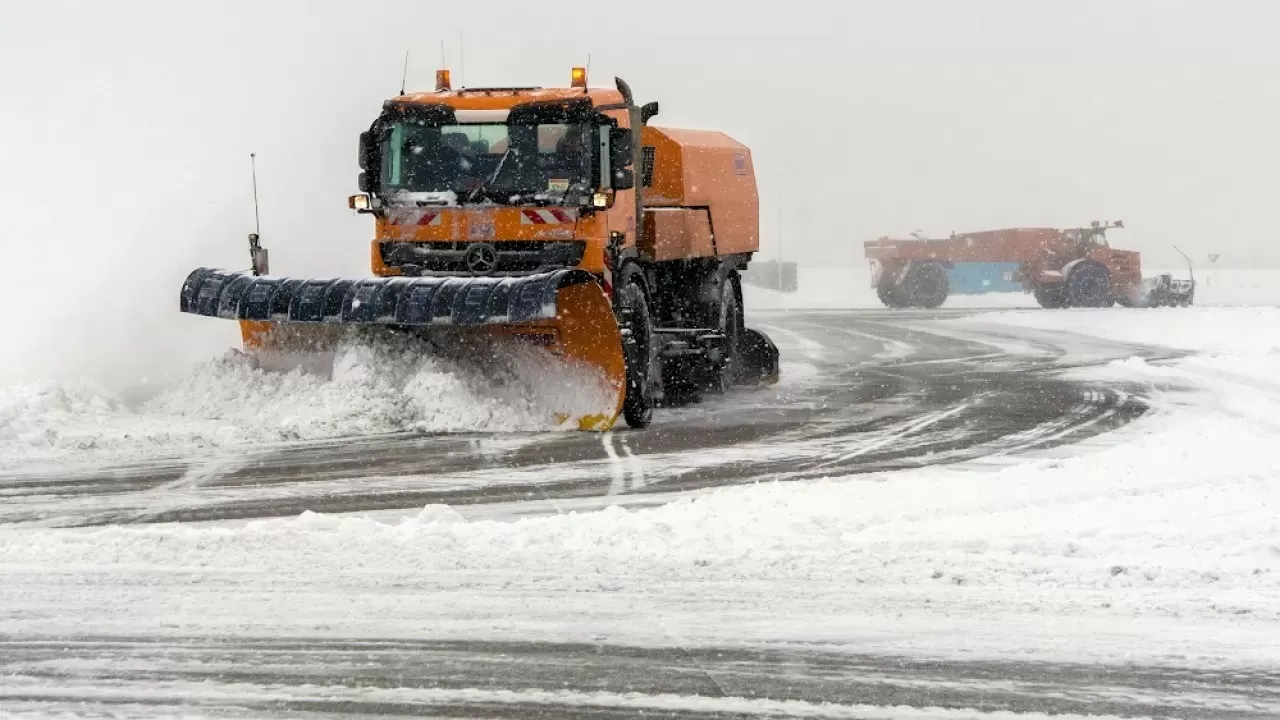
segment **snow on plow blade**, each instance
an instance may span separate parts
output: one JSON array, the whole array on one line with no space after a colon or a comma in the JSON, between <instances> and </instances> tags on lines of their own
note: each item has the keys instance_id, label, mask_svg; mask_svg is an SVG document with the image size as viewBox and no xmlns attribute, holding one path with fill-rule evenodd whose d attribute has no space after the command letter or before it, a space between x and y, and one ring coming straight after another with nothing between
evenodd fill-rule
<instances>
[{"instance_id":1,"label":"snow on plow blade","mask_svg":"<svg viewBox=\"0 0 1280 720\"><path fill-rule=\"evenodd\" d=\"M359 279L306 279L255 275L201 267L189 274L182 287L179 306L182 312L239 321L245 350L290 352L324 346L355 326L379 326L412 330L431 336L493 340L510 339L539 346L569 363L572 370L586 369L590 380L600 382L602 401L595 411L555 412L559 422L573 422L585 430L609 430L622 410L625 370L621 337L610 303L591 274L581 270L566 269L518 277L379 277Z\"/></svg>"}]
</instances>

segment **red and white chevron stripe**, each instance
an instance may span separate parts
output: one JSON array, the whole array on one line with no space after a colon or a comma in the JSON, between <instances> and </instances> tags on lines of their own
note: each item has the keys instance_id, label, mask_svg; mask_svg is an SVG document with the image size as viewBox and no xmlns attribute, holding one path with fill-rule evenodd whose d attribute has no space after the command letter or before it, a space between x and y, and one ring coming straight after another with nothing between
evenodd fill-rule
<instances>
[{"instance_id":1,"label":"red and white chevron stripe","mask_svg":"<svg viewBox=\"0 0 1280 720\"><path fill-rule=\"evenodd\" d=\"M442 221L441 213L437 211L425 211L417 221L415 225L424 226L429 226L440 225Z\"/></svg>"},{"instance_id":2,"label":"red and white chevron stripe","mask_svg":"<svg viewBox=\"0 0 1280 720\"><path fill-rule=\"evenodd\" d=\"M521 210L521 225L543 225L570 224L575 221L575 214L571 211L559 208L529 208Z\"/></svg>"}]
</instances>

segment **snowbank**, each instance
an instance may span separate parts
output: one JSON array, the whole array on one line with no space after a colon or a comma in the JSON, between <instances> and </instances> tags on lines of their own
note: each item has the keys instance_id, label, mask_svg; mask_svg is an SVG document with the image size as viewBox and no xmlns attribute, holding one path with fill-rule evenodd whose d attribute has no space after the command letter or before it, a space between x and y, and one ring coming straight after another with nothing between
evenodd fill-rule
<instances>
[{"instance_id":1,"label":"snowbank","mask_svg":"<svg viewBox=\"0 0 1280 720\"><path fill-rule=\"evenodd\" d=\"M205 448L398 432L507 431L569 429L555 421L556 412L577 416L607 410L614 396L587 375L559 365L545 353L532 348L505 348L502 361L483 364L460 352L428 352L412 340L381 336L351 338L333 351L283 369L264 369L248 356L235 352L201 365L183 379L157 390L143 402L129 403L88 381L75 384L35 383L0 390L0 466L38 460L83 461L190 452Z\"/></svg>"}]
</instances>

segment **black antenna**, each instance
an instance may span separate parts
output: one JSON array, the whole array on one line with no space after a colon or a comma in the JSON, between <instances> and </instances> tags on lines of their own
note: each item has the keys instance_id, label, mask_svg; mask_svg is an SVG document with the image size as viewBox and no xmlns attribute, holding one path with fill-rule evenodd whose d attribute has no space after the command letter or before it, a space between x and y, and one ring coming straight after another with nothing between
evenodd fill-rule
<instances>
[{"instance_id":1,"label":"black antenna","mask_svg":"<svg viewBox=\"0 0 1280 720\"><path fill-rule=\"evenodd\" d=\"M248 238L250 251L252 274L256 276L269 274L268 255L266 249L260 246L260 229L258 193L256 179L256 154L250 152L255 222L255 232L251 233Z\"/></svg>"},{"instance_id":2,"label":"black antenna","mask_svg":"<svg viewBox=\"0 0 1280 720\"><path fill-rule=\"evenodd\" d=\"M409 55L409 51L405 50L402 73L402 81L400 91L400 95L403 96L406 91L407 71L407 67Z\"/></svg>"},{"instance_id":3,"label":"black antenna","mask_svg":"<svg viewBox=\"0 0 1280 720\"><path fill-rule=\"evenodd\" d=\"M258 194L256 179L256 153L250 153L254 207L255 219L255 235L260 235L259 207Z\"/></svg>"},{"instance_id":4,"label":"black antenna","mask_svg":"<svg viewBox=\"0 0 1280 720\"><path fill-rule=\"evenodd\" d=\"M465 88L465 50L463 32L459 31L459 88Z\"/></svg>"}]
</instances>

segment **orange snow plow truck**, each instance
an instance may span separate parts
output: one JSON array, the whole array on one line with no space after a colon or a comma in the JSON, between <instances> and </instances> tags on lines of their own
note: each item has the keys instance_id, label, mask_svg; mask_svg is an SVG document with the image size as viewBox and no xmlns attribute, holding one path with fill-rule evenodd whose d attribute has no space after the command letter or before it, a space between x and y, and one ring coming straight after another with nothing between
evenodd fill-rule
<instances>
[{"instance_id":1,"label":"orange snow plow truck","mask_svg":"<svg viewBox=\"0 0 1280 720\"><path fill-rule=\"evenodd\" d=\"M437 72L436 92L403 94L388 101L359 142L359 194L349 197L349 208L374 217L370 278L292 278L270 275L257 234L250 236L251 271L196 268L181 286L182 312L238 320L246 351L288 352L322 343L355 326L383 326L425 337L458 340L484 354L509 342L542 348L558 361L595 375L610 399L598 412L555 415L585 430L608 430L620 414L632 428L649 425L654 404L778 379L778 351L767 336L745 328L740 277L759 246L758 196L750 150L720 132L649 127L659 104L637 105L626 82L616 78L615 88L588 88L584 69L574 67L570 88L451 89L448 70Z\"/></svg>"}]
</instances>

